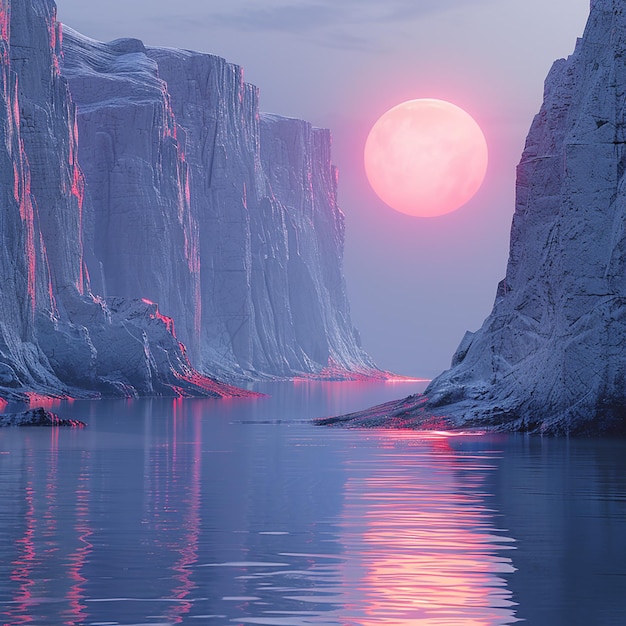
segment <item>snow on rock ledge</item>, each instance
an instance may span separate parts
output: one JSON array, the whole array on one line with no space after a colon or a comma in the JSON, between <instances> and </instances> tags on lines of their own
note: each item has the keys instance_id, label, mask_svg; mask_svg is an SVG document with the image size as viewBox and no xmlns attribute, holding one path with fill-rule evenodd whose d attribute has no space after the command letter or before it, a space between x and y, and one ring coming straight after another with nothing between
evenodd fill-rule
<instances>
[{"instance_id":1,"label":"snow on rock ledge","mask_svg":"<svg viewBox=\"0 0 626 626\"><path fill-rule=\"evenodd\" d=\"M599 434L626 431L626 130L626 11L621 0L595 0L586 29L569 59L556 61L546 80L543 106L533 122L517 173L517 195L506 278L500 283L493 310L479 331L467 334L454 357L452 367L432 382L423 395L326 422L346 425L426 427L434 421L441 427L469 427L549 433Z\"/></svg>"}]
</instances>

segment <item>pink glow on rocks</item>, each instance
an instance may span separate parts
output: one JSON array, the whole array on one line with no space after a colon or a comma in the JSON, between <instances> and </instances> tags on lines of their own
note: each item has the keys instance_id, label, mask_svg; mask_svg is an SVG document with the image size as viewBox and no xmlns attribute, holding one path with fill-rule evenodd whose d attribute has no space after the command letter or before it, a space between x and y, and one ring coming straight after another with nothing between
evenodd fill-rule
<instances>
[{"instance_id":1,"label":"pink glow on rocks","mask_svg":"<svg viewBox=\"0 0 626 626\"><path fill-rule=\"evenodd\" d=\"M49 26L50 43L50 47L52 51L56 51L57 47L57 39L56 16L56 12L54 12L50 21Z\"/></svg>"},{"instance_id":2,"label":"pink glow on rocks","mask_svg":"<svg viewBox=\"0 0 626 626\"><path fill-rule=\"evenodd\" d=\"M9 13L8 4L7 0L0 0L0 38L5 41L8 41L9 37L9 32L10 18Z\"/></svg>"},{"instance_id":3,"label":"pink glow on rocks","mask_svg":"<svg viewBox=\"0 0 626 626\"><path fill-rule=\"evenodd\" d=\"M174 324L174 320L170 317L164 315L159 312L157 304L143 297L141 301L150 306L152 309L150 312L154 317L164 323L168 331L172 336L176 337L175 329Z\"/></svg>"},{"instance_id":4,"label":"pink glow on rocks","mask_svg":"<svg viewBox=\"0 0 626 626\"><path fill-rule=\"evenodd\" d=\"M61 400L66 398L53 397L30 391L25 394L27 397L29 407L33 408L37 406L40 406L46 409L50 409L60 405Z\"/></svg>"},{"instance_id":5,"label":"pink glow on rocks","mask_svg":"<svg viewBox=\"0 0 626 626\"><path fill-rule=\"evenodd\" d=\"M61 24L56 20L56 8L54 8L49 25L49 33L50 49L52 52L52 63L54 76L60 76L60 62L59 58L62 54L61 46L62 42Z\"/></svg>"},{"instance_id":6,"label":"pink glow on rocks","mask_svg":"<svg viewBox=\"0 0 626 626\"><path fill-rule=\"evenodd\" d=\"M200 373L192 366L187 357L185 345L179 342L180 357L179 370L171 372L180 384L169 383L170 388L176 397L204 397L208 396L225 398L242 397L260 397L264 395L256 393L217 381ZM160 313L157 304L146 298L142 298L142 302L148 306L147 313L152 319L158 320L164 324L167 330L172 336L176 337L173 319Z\"/></svg>"},{"instance_id":7,"label":"pink glow on rocks","mask_svg":"<svg viewBox=\"0 0 626 626\"><path fill-rule=\"evenodd\" d=\"M80 209L82 209L84 200L84 180L81 172L77 164L74 164L72 176L72 183L71 190L72 194L78 201L78 205Z\"/></svg>"},{"instance_id":8,"label":"pink glow on rocks","mask_svg":"<svg viewBox=\"0 0 626 626\"><path fill-rule=\"evenodd\" d=\"M163 101L165 104L163 131L163 137L177 139L177 126L171 104L169 95L167 94L165 86L162 87L163 95Z\"/></svg>"},{"instance_id":9,"label":"pink glow on rocks","mask_svg":"<svg viewBox=\"0 0 626 626\"><path fill-rule=\"evenodd\" d=\"M207 377L192 369L188 374L175 374L176 378L185 385L184 387L172 386L172 388L178 397L193 397L209 395L213 395L222 398L248 398L263 397L263 394L246 390L220 382Z\"/></svg>"},{"instance_id":10,"label":"pink glow on rocks","mask_svg":"<svg viewBox=\"0 0 626 626\"><path fill-rule=\"evenodd\" d=\"M175 337L176 337L174 322L173 318L161 314L157 309L156 314L157 319L161 320L166 326L169 332Z\"/></svg>"},{"instance_id":11,"label":"pink glow on rocks","mask_svg":"<svg viewBox=\"0 0 626 626\"><path fill-rule=\"evenodd\" d=\"M27 291L33 316L36 304L36 262L34 224L34 211L32 202L30 172L28 166L23 141L20 139L20 148L24 165L23 182L23 188L19 198L20 214L24 227L25 233L25 254L27 265Z\"/></svg>"},{"instance_id":12,"label":"pink glow on rocks","mask_svg":"<svg viewBox=\"0 0 626 626\"><path fill-rule=\"evenodd\" d=\"M77 222L76 226L77 232L77 236L76 240L79 247L79 261L78 274L75 285L79 293L84 294L86 279L84 272L82 235L83 229L83 209L85 190L85 182L83 174L78 161L78 123L74 107L72 106L69 112L68 128L69 132L69 156L68 156L70 172L70 194L76 199Z\"/></svg>"}]
</instances>

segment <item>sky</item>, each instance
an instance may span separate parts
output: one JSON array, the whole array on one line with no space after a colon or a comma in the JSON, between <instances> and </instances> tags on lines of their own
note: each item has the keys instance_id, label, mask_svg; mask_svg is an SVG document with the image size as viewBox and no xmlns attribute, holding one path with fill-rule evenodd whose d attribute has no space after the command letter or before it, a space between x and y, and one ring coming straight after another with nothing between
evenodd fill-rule
<instances>
[{"instance_id":1,"label":"sky","mask_svg":"<svg viewBox=\"0 0 626 626\"><path fill-rule=\"evenodd\" d=\"M363 345L380 367L405 375L430 378L448 368L452 356L466 330L477 330L491 310L498 282L504 278L514 204L515 171L530 124L541 104L544 79L554 60L570 55L583 31L589 8L589 0L348 0L175 0L57 0L59 19L85 35L105 41L122 37L136 37L151 45L179 47L217 54L243 67L245 79L260 88L260 110L307 120L333 132L333 159L339 170L339 203L346 217L345 272L354 325L360 331ZM454 213L434 218L417 218L395 212L379 200L367 182L363 165L363 148L370 129L381 114L398 103L417 98L440 98L464 108L481 125L489 146L489 168L482 188L470 202Z\"/></svg>"}]
</instances>

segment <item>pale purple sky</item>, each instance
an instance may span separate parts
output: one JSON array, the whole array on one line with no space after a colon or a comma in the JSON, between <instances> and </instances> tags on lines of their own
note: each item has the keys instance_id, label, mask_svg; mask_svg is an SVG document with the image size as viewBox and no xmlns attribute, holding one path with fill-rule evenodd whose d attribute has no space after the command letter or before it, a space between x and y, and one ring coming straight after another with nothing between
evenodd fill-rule
<instances>
[{"instance_id":1,"label":"pale purple sky","mask_svg":"<svg viewBox=\"0 0 626 626\"><path fill-rule=\"evenodd\" d=\"M334 159L340 170L339 199L347 224L345 270L354 324L360 330L365 347L381 367L409 375L431 377L446 368L465 330L476 330L491 309L497 284L505 273L511 216L513 212L515 171L532 118L540 106L544 79L554 59L569 55L583 30L590 0L353 0L279 0L255 1L159 0L57 0L59 19L88 36L103 40L133 36L148 44L188 48L216 54L243 66L246 79L260 87L261 110L304 119L333 131ZM490 166L484 186L473 200L457 212L437 218L413 218L388 209L369 188L362 166L362 149L371 126L382 113L401 101L425 97L446 99L466 109L483 127L490 149Z\"/></svg>"}]
</instances>

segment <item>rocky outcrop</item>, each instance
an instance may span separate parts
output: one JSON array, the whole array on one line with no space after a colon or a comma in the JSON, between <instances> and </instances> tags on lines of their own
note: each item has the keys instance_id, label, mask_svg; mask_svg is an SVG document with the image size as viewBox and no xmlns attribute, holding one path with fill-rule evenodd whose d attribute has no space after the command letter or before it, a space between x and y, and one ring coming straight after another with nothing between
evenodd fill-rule
<instances>
[{"instance_id":1,"label":"rocky outcrop","mask_svg":"<svg viewBox=\"0 0 626 626\"><path fill-rule=\"evenodd\" d=\"M173 332L173 325L152 303L106 299L92 294L84 249L84 215L89 214L84 192L84 178L79 168L75 108L60 70L61 28L56 19L56 8L52 0L27 0L11 2L0 0L0 162L0 191L2 195L0 271L0 397L24 401L33 392L57 397L90 395L94 392L121 395L153 394L219 396L235 392L197 374Z\"/></svg>"},{"instance_id":2,"label":"rocky outcrop","mask_svg":"<svg viewBox=\"0 0 626 626\"><path fill-rule=\"evenodd\" d=\"M499 285L493 310L479 331L466 335L453 359L452 367L431 383L425 393L390 406L376 408L340 421L345 424L420 426L433 422L445 427L479 427L536 432L593 434L626 431L626 176L626 65L626 11L619 0L595 0L583 38L569 58L555 63L546 81L544 104L532 124L517 174L517 195L506 278Z\"/></svg>"},{"instance_id":3,"label":"rocky outcrop","mask_svg":"<svg viewBox=\"0 0 626 626\"><path fill-rule=\"evenodd\" d=\"M34 426L83 428L87 425L83 422L78 420L61 418L56 414L39 407L18 413L6 414L0 415L0 427L19 427Z\"/></svg>"},{"instance_id":4,"label":"rocky outcrop","mask_svg":"<svg viewBox=\"0 0 626 626\"><path fill-rule=\"evenodd\" d=\"M87 198L93 198L92 214L85 213L93 257L88 260L91 276L101 276L99 284L106 295L145 298L157 302L164 313L171 316L194 364L210 374L225 378L313 376L334 377L384 376L362 349L351 322L342 269L344 228L336 197L336 172L330 161L330 134L302 121L258 114L258 89L244 82L241 68L218 57L184 50L147 48L137 40L120 40L104 44L65 29L63 70L78 108L79 159L85 173Z\"/></svg>"}]
</instances>

